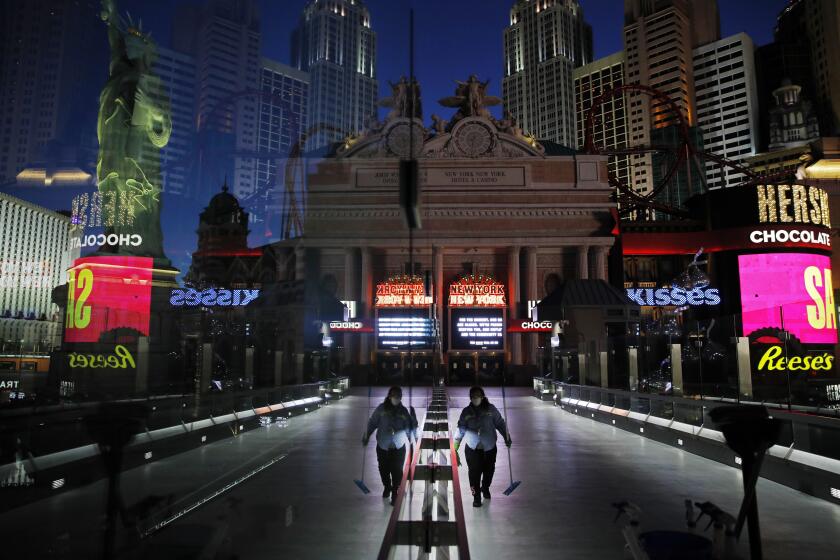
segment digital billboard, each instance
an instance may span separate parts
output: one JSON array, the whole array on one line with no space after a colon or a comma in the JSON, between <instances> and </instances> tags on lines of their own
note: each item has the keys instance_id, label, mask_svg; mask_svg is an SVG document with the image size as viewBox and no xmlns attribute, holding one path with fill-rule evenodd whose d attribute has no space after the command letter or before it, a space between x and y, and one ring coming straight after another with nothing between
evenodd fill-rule
<instances>
[{"instance_id":1,"label":"digital billboard","mask_svg":"<svg viewBox=\"0 0 840 560\"><path fill-rule=\"evenodd\" d=\"M766 254L742 255L738 256L743 330L746 337L763 332L770 334L775 330L786 330L804 344L835 344L837 340L837 324L832 285L830 258L822 255L799 253L771 253Z\"/></svg>"},{"instance_id":2,"label":"digital billboard","mask_svg":"<svg viewBox=\"0 0 840 560\"><path fill-rule=\"evenodd\" d=\"M505 333L504 316L502 309L451 309L451 350L503 350Z\"/></svg>"},{"instance_id":3,"label":"digital billboard","mask_svg":"<svg viewBox=\"0 0 840 560\"><path fill-rule=\"evenodd\" d=\"M376 320L376 332L379 349L411 350L419 350L432 349L434 345L434 329L432 321L424 310L406 309L383 309L378 312Z\"/></svg>"},{"instance_id":4,"label":"digital billboard","mask_svg":"<svg viewBox=\"0 0 840 560\"><path fill-rule=\"evenodd\" d=\"M98 256L78 258L68 273L68 294L65 327L65 341L69 343L90 343L99 341L102 333L118 329L131 329L143 336L149 335L153 259L145 257Z\"/></svg>"}]
</instances>

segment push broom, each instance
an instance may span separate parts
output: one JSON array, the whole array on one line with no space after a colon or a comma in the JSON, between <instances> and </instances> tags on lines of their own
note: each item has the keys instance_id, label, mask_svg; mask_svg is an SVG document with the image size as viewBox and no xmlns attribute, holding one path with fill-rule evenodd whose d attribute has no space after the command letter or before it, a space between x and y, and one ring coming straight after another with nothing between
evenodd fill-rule
<instances>
[{"instance_id":1,"label":"push broom","mask_svg":"<svg viewBox=\"0 0 840 560\"><path fill-rule=\"evenodd\" d=\"M364 481L364 477L365 469L367 445L363 446L363 455L360 479L355 479L354 482L359 489L365 494L370 494L370 489L366 485ZM370 412L371 386L369 383L368 394L368 405L367 409L368 415ZM366 423L364 434L367 435L367 425Z\"/></svg>"},{"instance_id":2,"label":"push broom","mask_svg":"<svg viewBox=\"0 0 840 560\"><path fill-rule=\"evenodd\" d=\"M503 493L504 495L509 496L522 482L518 480L514 481L512 473L512 465L510 447L506 445L508 461L509 465L510 485ZM506 373L502 372L502 392L504 416L506 432L506 440L510 440L506 403L506 398L504 377Z\"/></svg>"}]
</instances>

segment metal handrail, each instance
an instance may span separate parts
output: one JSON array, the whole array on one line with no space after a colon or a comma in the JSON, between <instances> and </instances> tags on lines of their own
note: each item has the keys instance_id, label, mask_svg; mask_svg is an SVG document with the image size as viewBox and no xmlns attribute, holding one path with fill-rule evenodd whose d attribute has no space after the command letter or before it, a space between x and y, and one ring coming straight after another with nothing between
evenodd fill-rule
<instances>
[{"instance_id":1,"label":"metal handrail","mask_svg":"<svg viewBox=\"0 0 840 560\"><path fill-rule=\"evenodd\" d=\"M627 390L570 384L563 382L534 378L535 390L540 381L551 385L551 393L558 395L562 392L563 397L592 403L597 401L601 404L624 410L634 410L631 403L641 401L649 403L648 412L653 416L661 418L674 418L675 414L663 417L660 413L664 405L666 411L670 405L674 411L678 407L696 410L704 425L709 411L719 407L733 405L732 401L705 398L701 400L684 397L644 393ZM768 403L743 401L739 404L755 406L766 406L774 418L778 419L790 426L789 440L779 443L785 446L795 443L797 450L834 460L840 460L840 456L826 453L825 449L836 449L836 446L823 444L820 448L812 447L809 431L815 429L828 430L824 435L840 442L840 418L800 409L788 410L786 406L782 408L773 407ZM630 408L618 404L619 399L630 401ZM611 403L607 402L605 395L610 395L616 399ZM592 393L597 393L600 397L595 401ZM579 391L590 393L584 397ZM572 395L575 391L579 392L577 397Z\"/></svg>"}]
</instances>

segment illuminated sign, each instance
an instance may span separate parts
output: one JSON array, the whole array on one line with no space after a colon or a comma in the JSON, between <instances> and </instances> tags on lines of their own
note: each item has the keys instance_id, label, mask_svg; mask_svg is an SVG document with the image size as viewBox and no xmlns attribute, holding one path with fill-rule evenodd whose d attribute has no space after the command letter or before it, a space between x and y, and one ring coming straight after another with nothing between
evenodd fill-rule
<instances>
[{"instance_id":1,"label":"illuminated sign","mask_svg":"<svg viewBox=\"0 0 840 560\"><path fill-rule=\"evenodd\" d=\"M81 228L92 227L99 227L132 226L135 220L134 209L134 200L135 194L129 191L111 191L102 192L84 193L73 198L71 209L71 223Z\"/></svg>"},{"instance_id":2,"label":"illuminated sign","mask_svg":"<svg viewBox=\"0 0 840 560\"><path fill-rule=\"evenodd\" d=\"M16 389L18 386L19 382L16 380L0 380L0 389Z\"/></svg>"},{"instance_id":3,"label":"illuminated sign","mask_svg":"<svg viewBox=\"0 0 840 560\"><path fill-rule=\"evenodd\" d=\"M345 318L349 320L357 318L357 302L349 300L342 300L341 302L347 310L345 314Z\"/></svg>"},{"instance_id":4,"label":"illuminated sign","mask_svg":"<svg viewBox=\"0 0 840 560\"><path fill-rule=\"evenodd\" d=\"M65 341L71 343L98 342L102 333L116 329L132 329L144 336L149 336L149 325L153 259L145 257L114 257L85 257L76 260L74 266L68 272L68 294L65 325Z\"/></svg>"},{"instance_id":5,"label":"illuminated sign","mask_svg":"<svg viewBox=\"0 0 840 560\"><path fill-rule=\"evenodd\" d=\"M821 255L796 253L777 253L773 254L739 255L739 266L742 321L745 336L763 329L773 328L786 330L805 344L837 344L836 310L833 296L830 257Z\"/></svg>"},{"instance_id":6,"label":"illuminated sign","mask_svg":"<svg viewBox=\"0 0 840 560\"><path fill-rule=\"evenodd\" d=\"M536 321L528 319L509 320L508 332L523 332L527 333L534 332L553 332L554 321Z\"/></svg>"},{"instance_id":7,"label":"illuminated sign","mask_svg":"<svg viewBox=\"0 0 840 560\"><path fill-rule=\"evenodd\" d=\"M117 345L114 350L114 354L110 355L73 353L68 354L69 362L69 367L74 368L109 369L120 369L135 368L135 362L133 357L129 350L123 345Z\"/></svg>"},{"instance_id":8,"label":"illuminated sign","mask_svg":"<svg viewBox=\"0 0 840 560\"><path fill-rule=\"evenodd\" d=\"M405 348L420 349L431 349L434 344L434 329L432 321L421 311L408 311L384 310L379 312L376 322L377 341L380 348L387 349L401 349Z\"/></svg>"},{"instance_id":9,"label":"illuminated sign","mask_svg":"<svg viewBox=\"0 0 840 560\"><path fill-rule=\"evenodd\" d=\"M0 260L0 288L52 288L56 283L53 278L53 274L52 263L45 260L33 261Z\"/></svg>"},{"instance_id":10,"label":"illuminated sign","mask_svg":"<svg viewBox=\"0 0 840 560\"><path fill-rule=\"evenodd\" d=\"M813 244L822 245L828 248L832 247L829 232L820 232L812 230L789 230L781 229L779 230L756 230L751 232L749 236L750 242L754 244L783 244L787 243L798 244Z\"/></svg>"},{"instance_id":11,"label":"illuminated sign","mask_svg":"<svg viewBox=\"0 0 840 560\"><path fill-rule=\"evenodd\" d=\"M677 287L669 288L626 288L628 299L642 306L700 306L704 305L713 306L719 305L721 301L719 290L714 288L696 288L690 291Z\"/></svg>"},{"instance_id":12,"label":"illuminated sign","mask_svg":"<svg viewBox=\"0 0 840 560\"><path fill-rule=\"evenodd\" d=\"M242 306L246 306L258 297L260 293L260 289L237 289L233 290L223 289L209 289L201 291L193 289L172 289L170 299L170 304L175 307L188 306L218 307Z\"/></svg>"},{"instance_id":13,"label":"illuminated sign","mask_svg":"<svg viewBox=\"0 0 840 560\"><path fill-rule=\"evenodd\" d=\"M366 326L362 321L333 321L329 323L329 328L331 332L373 332L373 330L370 326Z\"/></svg>"},{"instance_id":14,"label":"illuminated sign","mask_svg":"<svg viewBox=\"0 0 840 560\"><path fill-rule=\"evenodd\" d=\"M424 307L433 304L433 297L425 295L425 290L422 278L415 276L404 275L392 278L385 282L377 284L376 289L376 297L375 306L378 308L397 307Z\"/></svg>"},{"instance_id":15,"label":"illuminated sign","mask_svg":"<svg viewBox=\"0 0 840 560\"><path fill-rule=\"evenodd\" d=\"M797 356L799 355L785 357L784 349L780 346L771 346L764 352L759 361L757 367L758 371L819 371L832 370L833 366L834 358L831 354L825 353L815 355Z\"/></svg>"},{"instance_id":16,"label":"illuminated sign","mask_svg":"<svg viewBox=\"0 0 840 560\"><path fill-rule=\"evenodd\" d=\"M452 328L451 333L451 347L455 350L503 349L505 329L502 309L495 310L455 309L451 311Z\"/></svg>"},{"instance_id":17,"label":"illuminated sign","mask_svg":"<svg viewBox=\"0 0 840 560\"><path fill-rule=\"evenodd\" d=\"M757 199L759 219L760 223L796 223L809 224L831 228L828 198L828 193L820 188L811 186L781 184L783 185L757 185Z\"/></svg>"},{"instance_id":18,"label":"illuminated sign","mask_svg":"<svg viewBox=\"0 0 840 560\"><path fill-rule=\"evenodd\" d=\"M137 234L110 234L106 235L104 234L94 235L92 234L73 238L71 242L71 249L93 247L98 247L106 245L111 246L116 246L137 247L141 245L143 241L141 236Z\"/></svg>"},{"instance_id":19,"label":"illuminated sign","mask_svg":"<svg viewBox=\"0 0 840 560\"><path fill-rule=\"evenodd\" d=\"M479 275L472 275L462 278L450 285L449 296L449 307L492 307L505 308L506 304L504 285L489 276Z\"/></svg>"}]
</instances>

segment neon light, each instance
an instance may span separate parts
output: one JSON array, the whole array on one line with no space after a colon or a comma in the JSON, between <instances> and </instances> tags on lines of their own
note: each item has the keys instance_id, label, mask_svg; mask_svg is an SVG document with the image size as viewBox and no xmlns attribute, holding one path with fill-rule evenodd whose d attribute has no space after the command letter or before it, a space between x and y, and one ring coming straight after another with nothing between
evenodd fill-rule
<instances>
[{"instance_id":1,"label":"neon light","mask_svg":"<svg viewBox=\"0 0 840 560\"><path fill-rule=\"evenodd\" d=\"M831 370L833 367L834 356L827 353L821 355L811 356L800 356L786 357L783 355L784 349L780 346L772 346L765 351L758 364L757 369L761 371L810 371Z\"/></svg>"},{"instance_id":2,"label":"neon light","mask_svg":"<svg viewBox=\"0 0 840 560\"><path fill-rule=\"evenodd\" d=\"M780 185L757 185L757 204L760 223L795 223L810 224L831 228L828 198L828 193L822 189L812 186L778 184Z\"/></svg>"},{"instance_id":3,"label":"neon light","mask_svg":"<svg viewBox=\"0 0 840 560\"><path fill-rule=\"evenodd\" d=\"M629 299L642 306L681 306L685 305L696 306L715 306L721 304L721 297L718 289L712 288L703 289L698 287L690 291L676 287L655 289L627 288L626 292Z\"/></svg>"},{"instance_id":4,"label":"neon light","mask_svg":"<svg viewBox=\"0 0 840 560\"><path fill-rule=\"evenodd\" d=\"M73 368L110 369L119 369L136 368L134 358L128 349L122 345L116 345L113 355L68 353L69 367Z\"/></svg>"},{"instance_id":5,"label":"neon light","mask_svg":"<svg viewBox=\"0 0 840 560\"><path fill-rule=\"evenodd\" d=\"M770 243L793 243L814 244L823 245L829 248L831 247L830 236L828 232L819 232L811 230L783 230L756 230L751 232L749 236L750 241L755 244Z\"/></svg>"},{"instance_id":6,"label":"neon light","mask_svg":"<svg viewBox=\"0 0 840 560\"><path fill-rule=\"evenodd\" d=\"M331 332L373 332L373 330L370 326L366 326L362 321L334 321L329 323L329 328Z\"/></svg>"},{"instance_id":7,"label":"neon light","mask_svg":"<svg viewBox=\"0 0 840 560\"><path fill-rule=\"evenodd\" d=\"M554 323L551 321L535 321L528 319L518 319L516 320L511 320L508 328L508 332L553 332Z\"/></svg>"}]
</instances>

